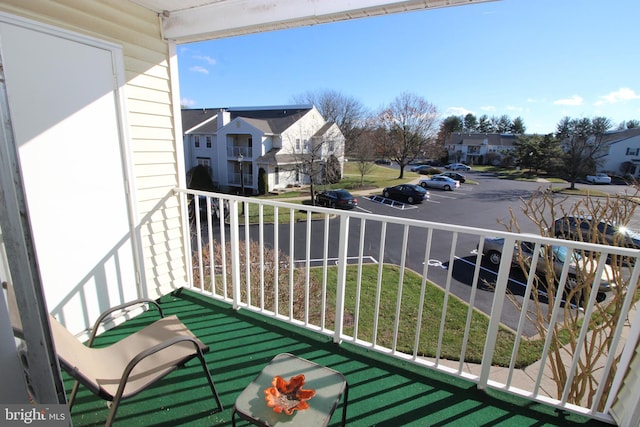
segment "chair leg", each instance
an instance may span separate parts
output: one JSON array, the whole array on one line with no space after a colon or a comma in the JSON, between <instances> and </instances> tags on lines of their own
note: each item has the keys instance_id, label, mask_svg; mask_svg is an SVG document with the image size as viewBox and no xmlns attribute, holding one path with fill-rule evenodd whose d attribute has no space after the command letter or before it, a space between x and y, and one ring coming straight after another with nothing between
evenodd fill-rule
<instances>
[{"instance_id":1,"label":"chair leg","mask_svg":"<svg viewBox=\"0 0 640 427\"><path fill-rule=\"evenodd\" d=\"M68 401L69 411L71 412L79 386L79 382L77 381L75 381Z\"/></svg>"},{"instance_id":2,"label":"chair leg","mask_svg":"<svg viewBox=\"0 0 640 427\"><path fill-rule=\"evenodd\" d=\"M112 402L107 420L105 423L105 427L111 427L115 419L115 416L121 400L120 396L114 396L114 398Z\"/></svg>"},{"instance_id":3,"label":"chair leg","mask_svg":"<svg viewBox=\"0 0 640 427\"><path fill-rule=\"evenodd\" d=\"M208 382L216 400L218 407L218 412L220 412L224 409L222 405L217 391L203 355L200 349L197 354L207 378Z\"/></svg>"}]
</instances>

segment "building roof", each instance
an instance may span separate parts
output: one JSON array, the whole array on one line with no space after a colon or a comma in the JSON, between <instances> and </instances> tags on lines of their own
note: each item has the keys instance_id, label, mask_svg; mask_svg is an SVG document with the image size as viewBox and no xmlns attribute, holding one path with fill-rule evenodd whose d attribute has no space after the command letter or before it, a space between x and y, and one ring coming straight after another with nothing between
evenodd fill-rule
<instances>
[{"instance_id":1,"label":"building roof","mask_svg":"<svg viewBox=\"0 0 640 427\"><path fill-rule=\"evenodd\" d=\"M286 165L297 164L301 162L307 162L311 161L312 157L309 153L301 154L278 154L281 149L274 148L269 151L262 156L257 159L257 163L262 163L276 165Z\"/></svg>"},{"instance_id":2,"label":"building roof","mask_svg":"<svg viewBox=\"0 0 640 427\"><path fill-rule=\"evenodd\" d=\"M225 109L230 115L230 119L242 118L255 127L266 133L276 134L280 134L295 123L314 107L310 105L292 105L290 106L254 107L234 107L222 109L218 108L192 109L183 109L182 113L183 129L185 133L192 131L197 131L197 133L216 133L218 129L218 122L216 118L218 112Z\"/></svg>"},{"instance_id":3,"label":"building roof","mask_svg":"<svg viewBox=\"0 0 640 427\"><path fill-rule=\"evenodd\" d=\"M268 129L270 133L279 134L294 124L314 107L307 105L304 106L258 107L254 107L254 109L232 108L228 108L232 120L239 117L246 119L253 119L250 123L262 130ZM260 120L264 123L259 123Z\"/></svg>"},{"instance_id":4,"label":"building roof","mask_svg":"<svg viewBox=\"0 0 640 427\"><path fill-rule=\"evenodd\" d=\"M199 125L208 120L210 120L215 123L216 121L215 119L220 109L218 108L201 108L199 109L182 109L182 122L183 132L187 133Z\"/></svg>"},{"instance_id":5,"label":"building roof","mask_svg":"<svg viewBox=\"0 0 640 427\"><path fill-rule=\"evenodd\" d=\"M312 136L317 137L321 137L325 135L328 131L335 123L336 122L327 122Z\"/></svg>"},{"instance_id":6,"label":"building roof","mask_svg":"<svg viewBox=\"0 0 640 427\"><path fill-rule=\"evenodd\" d=\"M608 132L604 134L603 141L608 142L612 144L623 141L636 136L640 135L640 128L633 128L631 129L617 130Z\"/></svg>"}]
</instances>

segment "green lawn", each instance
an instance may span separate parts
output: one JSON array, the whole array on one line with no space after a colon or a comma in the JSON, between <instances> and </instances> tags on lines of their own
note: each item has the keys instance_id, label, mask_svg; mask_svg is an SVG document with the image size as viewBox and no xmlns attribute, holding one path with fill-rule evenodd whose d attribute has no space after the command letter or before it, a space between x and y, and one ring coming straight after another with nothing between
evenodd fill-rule
<instances>
[{"instance_id":1,"label":"green lawn","mask_svg":"<svg viewBox=\"0 0 640 427\"><path fill-rule=\"evenodd\" d=\"M402 286L402 296L397 339L397 350L413 354L421 291L421 276L411 271L405 270ZM418 348L418 355L432 357L436 355L438 338L444 301L444 291L436 285L427 281ZM392 347L394 336L395 318L400 270L398 266L384 265L380 299L380 310L376 340L378 344L388 347ZM440 357L459 361L469 305L455 297L449 297L447 304L447 311ZM361 299L359 309L358 338L369 341L373 340L378 274L378 265L363 265L361 285ZM482 358L489 317L477 310L473 309L465 360L474 363L479 363ZM505 328L501 328L498 335L493 363L500 366L508 366L516 334ZM520 347L516 367L524 367L539 359L543 345L542 340L522 340ZM348 266L347 271L347 285L345 303L345 310L347 317L352 318L356 312L356 300L357 266ZM337 268L329 268L327 275L329 284L336 283ZM335 301L335 286L328 286L328 301ZM320 281L322 277L322 269L311 269L314 279ZM353 335L354 330L353 325L346 327L345 333Z\"/></svg>"}]
</instances>

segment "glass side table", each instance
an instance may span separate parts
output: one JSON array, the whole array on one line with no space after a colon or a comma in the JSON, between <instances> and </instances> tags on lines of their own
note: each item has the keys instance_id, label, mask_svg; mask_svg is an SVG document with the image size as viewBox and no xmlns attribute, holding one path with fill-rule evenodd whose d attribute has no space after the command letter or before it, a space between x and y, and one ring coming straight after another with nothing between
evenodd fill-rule
<instances>
[{"instance_id":1,"label":"glass side table","mask_svg":"<svg viewBox=\"0 0 640 427\"><path fill-rule=\"evenodd\" d=\"M296 427L327 426L343 394L344 396L342 418L342 425L345 426L348 401L348 383L342 374L334 370L287 353L283 353L274 357L271 361L243 391L236 400L232 414L232 425L236 425L236 414L242 419L246 420L256 425L268 427L273 426L283 427L288 426ZM315 396L308 400L309 408L301 411L297 410L291 415L276 412L271 408L267 406L264 390L272 386L272 381L275 376L280 376L287 381L292 377L300 374L305 374L305 382L304 389L311 389L316 391Z\"/></svg>"}]
</instances>

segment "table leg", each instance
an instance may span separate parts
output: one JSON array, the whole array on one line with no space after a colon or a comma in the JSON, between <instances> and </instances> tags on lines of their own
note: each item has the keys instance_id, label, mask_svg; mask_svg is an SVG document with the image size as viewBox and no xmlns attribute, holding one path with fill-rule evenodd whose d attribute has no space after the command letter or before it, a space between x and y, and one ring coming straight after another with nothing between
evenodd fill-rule
<instances>
[{"instance_id":1,"label":"table leg","mask_svg":"<svg viewBox=\"0 0 640 427\"><path fill-rule=\"evenodd\" d=\"M346 426L347 404L348 406L348 389L349 387L347 382L345 380L345 388L343 402L342 427Z\"/></svg>"}]
</instances>

